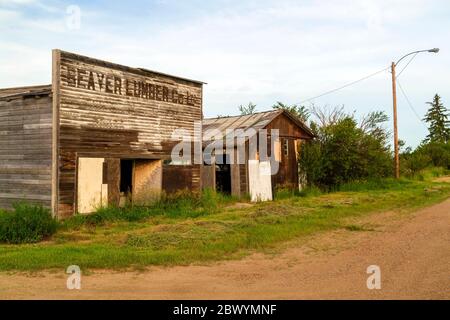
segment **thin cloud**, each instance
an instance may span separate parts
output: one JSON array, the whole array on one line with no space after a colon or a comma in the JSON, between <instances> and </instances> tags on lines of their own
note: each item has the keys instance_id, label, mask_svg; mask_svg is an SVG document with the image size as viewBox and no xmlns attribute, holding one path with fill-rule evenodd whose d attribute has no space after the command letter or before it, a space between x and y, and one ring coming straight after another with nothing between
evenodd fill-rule
<instances>
[{"instance_id":1,"label":"thin cloud","mask_svg":"<svg viewBox=\"0 0 450 320\"><path fill-rule=\"evenodd\" d=\"M28 6L16 4L8 7L7 31L0 35L6 39L0 43L0 61L8 61L8 67L0 67L0 83L17 85L29 84L32 79L24 72L13 73L14 67L21 68L24 62L37 74L33 80L50 77L50 50L55 47L132 66L143 67L206 81L204 110L207 116L237 113L236 106L251 101L256 102L260 110L268 109L277 100L294 103L350 82L389 65L390 61L407 52L424 47L445 46L450 24L447 20L435 18L437 13L448 11L450 6L444 1L351 1L267 1L254 2L240 1L226 1L204 4L200 1L192 8L174 1L135 3L143 8L142 12L136 12L133 8L115 3L100 7L94 3L82 5L81 29L68 31L64 24L68 2L30 1ZM443 96L450 95L449 89L443 85L447 76L444 71L450 67L450 61L444 49L438 56L418 57L402 81L414 104L421 105L438 90ZM375 108L391 112L389 73L385 73L362 83L317 100L318 104L344 105L364 113ZM405 118L413 124L399 123L410 140L419 141L422 128L414 116L408 117L405 109ZM26 45L27 51L7 44ZM48 6L56 11L42 9L39 5ZM35 8L31 13L24 8Z\"/></svg>"}]
</instances>

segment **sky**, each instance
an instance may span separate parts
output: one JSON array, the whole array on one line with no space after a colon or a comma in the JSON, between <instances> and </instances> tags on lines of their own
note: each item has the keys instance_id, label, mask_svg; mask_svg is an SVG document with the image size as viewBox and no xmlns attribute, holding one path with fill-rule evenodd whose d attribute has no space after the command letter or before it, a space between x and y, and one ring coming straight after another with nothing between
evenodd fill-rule
<instances>
[{"instance_id":1,"label":"sky","mask_svg":"<svg viewBox=\"0 0 450 320\"><path fill-rule=\"evenodd\" d=\"M437 47L442 50L437 54L426 53L418 54L399 77L399 82L412 106L398 88L399 137L414 148L427 134L426 126L421 120L427 109L426 103L438 92L447 107L450 103L450 2L446 0L342 0L300 1L278 0L215 0L83 1L39 0L0 0L0 88L51 83L51 49L56 48L135 67L141 67L206 82L204 89L204 117L238 114L238 105L255 102L258 111L270 110L277 101L289 104L328 106L342 106L359 117L372 111L383 110L392 118L392 98L391 75L387 69L368 79L319 98L310 99L328 91L342 86L388 67L391 62L412 51ZM406 58L398 66L398 72L410 61ZM392 120L385 127L392 129Z\"/></svg>"}]
</instances>

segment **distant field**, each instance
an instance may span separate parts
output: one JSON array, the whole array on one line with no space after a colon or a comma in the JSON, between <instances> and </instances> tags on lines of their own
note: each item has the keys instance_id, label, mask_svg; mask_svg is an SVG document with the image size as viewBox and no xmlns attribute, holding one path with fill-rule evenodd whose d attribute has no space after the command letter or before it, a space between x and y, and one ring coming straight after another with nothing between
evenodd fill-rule
<instances>
[{"instance_id":1,"label":"distant field","mask_svg":"<svg viewBox=\"0 0 450 320\"><path fill-rule=\"evenodd\" d=\"M297 238L319 232L343 228L354 231L363 230L364 226L357 223L359 217L388 210L406 212L442 201L450 196L450 184L447 179L434 180L427 178L423 180L386 180L352 184L342 187L341 191L323 194L311 191L293 195L288 192L278 192L278 200L272 202L253 204L228 201L222 202L213 211L184 208L183 215L169 214L159 211L141 220L137 217L134 221L115 219L103 219L87 222L76 218L68 222L48 241L35 244L17 245L0 245L0 271L20 270L25 271L60 268L65 268L70 265L79 265L83 270L102 268L112 269L133 268L138 269L153 265L178 265L210 261L239 258L253 252L276 249L279 244ZM348 225L348 217L352 217L352 224Z\"/></svg>"}]
</instances>

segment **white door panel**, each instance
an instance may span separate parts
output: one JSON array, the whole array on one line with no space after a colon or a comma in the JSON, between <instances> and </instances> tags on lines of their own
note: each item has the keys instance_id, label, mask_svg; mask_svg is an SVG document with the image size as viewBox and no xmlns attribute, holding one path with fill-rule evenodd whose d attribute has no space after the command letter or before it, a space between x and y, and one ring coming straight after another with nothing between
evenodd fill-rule
<instances>
[{"instance_id":1,"label":"white door panel","mask_svg":"<svg viewBox=\"0 0 450 320\"><path fill-rule=\"evenodd\" d=\"M82 214L95 212L99 207L107 205L108 185L103 183L103 168L104 158L78 158L78 170L77 193L77 212Z\"/></svg>"}]
</instances>

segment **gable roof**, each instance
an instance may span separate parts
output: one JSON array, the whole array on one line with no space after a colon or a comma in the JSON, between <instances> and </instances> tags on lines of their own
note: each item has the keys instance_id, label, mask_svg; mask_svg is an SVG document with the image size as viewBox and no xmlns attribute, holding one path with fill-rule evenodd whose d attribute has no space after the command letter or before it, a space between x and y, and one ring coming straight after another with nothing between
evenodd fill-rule
<instances>
[{"instance_id":1,"label":"gable roof","mask_svg":"<svg viewBox=\"0 0 450 320\"><path fill-rule=\"evenodd\" d=\"M291 120L299 127L312 137L314 137L313 133L298 117L283 109L255 113L253 114L237 116L223 117L204 119L202 125L203 132L216 129L222 133L224 138L227 129L232 130L240 129L244 131L251 129L258 131L265 128L277 117L282 114L286 115ZM203 140L210 140L206 137L204 137Z\"/></svg>"}]
</instances>

